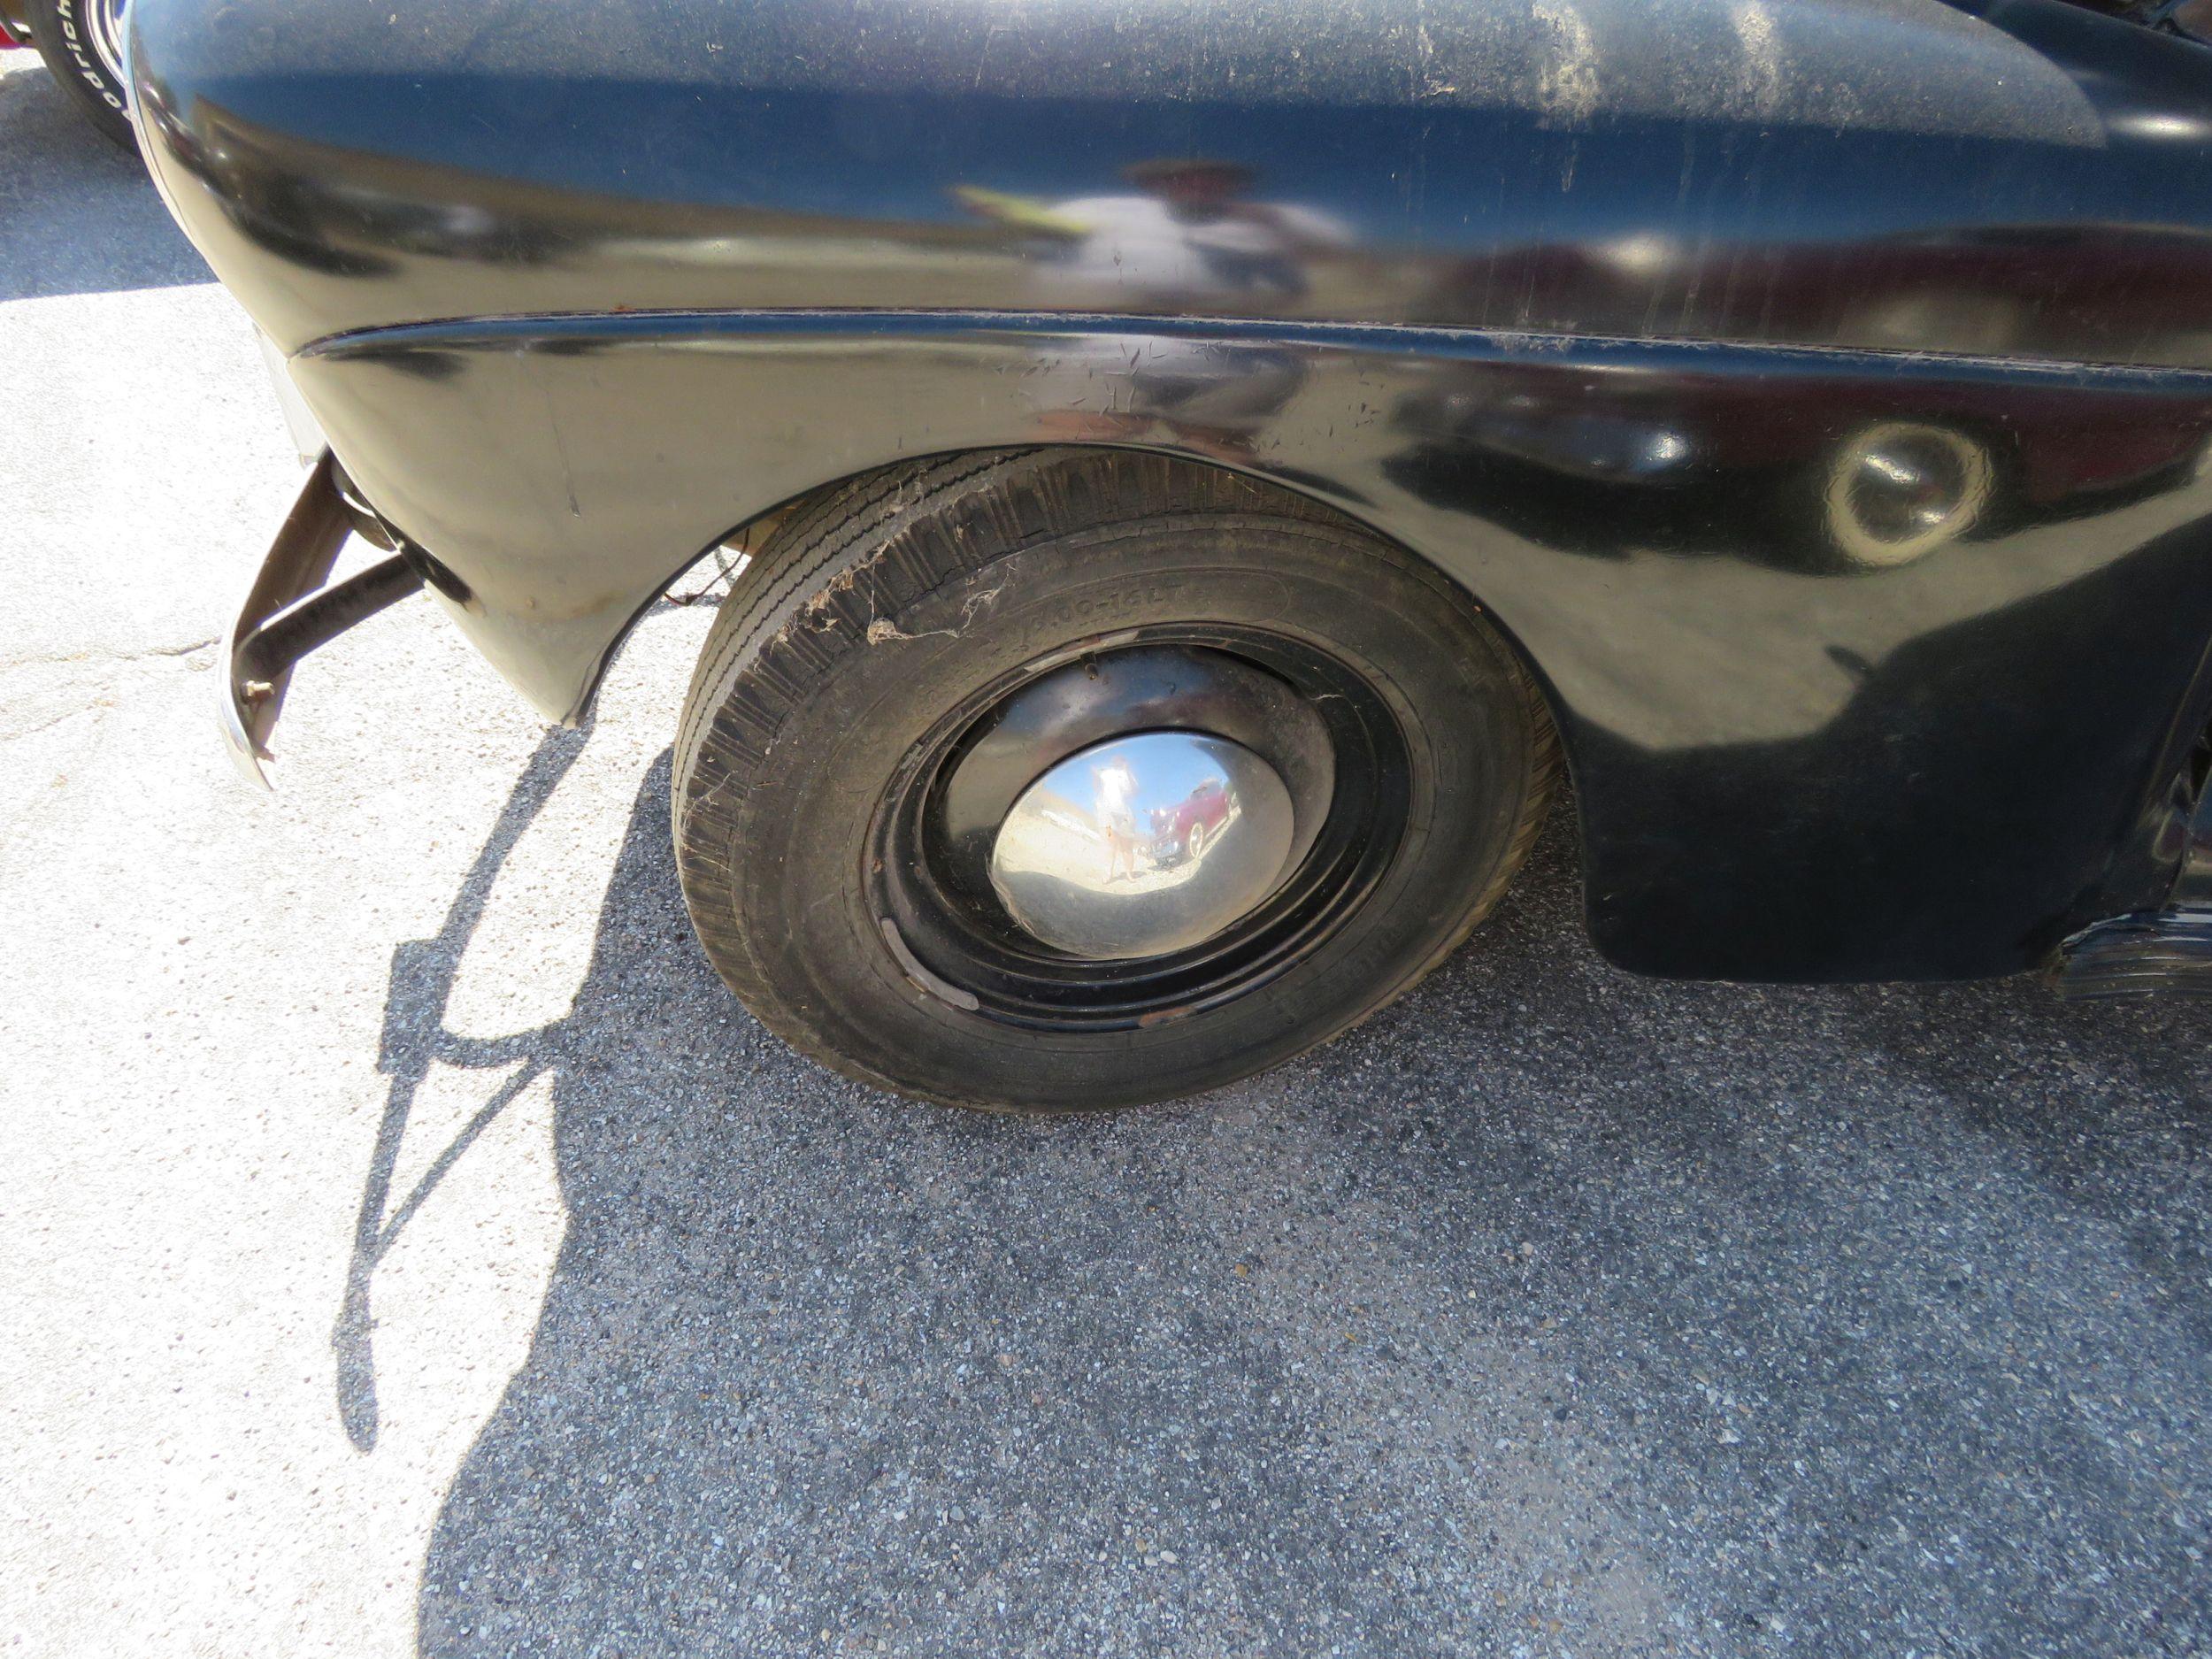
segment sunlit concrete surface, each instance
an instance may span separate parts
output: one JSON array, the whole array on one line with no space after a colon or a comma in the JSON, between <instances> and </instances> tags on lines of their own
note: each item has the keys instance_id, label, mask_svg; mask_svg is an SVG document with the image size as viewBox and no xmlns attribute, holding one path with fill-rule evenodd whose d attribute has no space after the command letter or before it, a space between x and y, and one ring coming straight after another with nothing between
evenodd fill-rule
<instances>
[{"instance_id":1,"label":"sunlit concrete surface","mask_svg":"<svg viewBox=\"0 0 2212 1659\"><path fill-rule=\"evenodd\" d=\"M380 617L309 663L279 734L280 795L249 793L216 740L212 644L299 478L248 326L169 227L150 190L21 57L0 66L0 1652L10 1655L2185 1655L2212 1645L2212 1015L2192 1010L2069 1010L2035 985L1764 991L1638 981L1601 965L1580 934L1571 821L1562 815L1494 922L1420 992L1310 1060L1197 1103L1059 1125L904 1106L827 1077L762 1033L715 981L687 930L669 851L667 751L705 609L662 607L625 654L589 734L549 733L425 602Z\"/></svg>"}]
</instances>

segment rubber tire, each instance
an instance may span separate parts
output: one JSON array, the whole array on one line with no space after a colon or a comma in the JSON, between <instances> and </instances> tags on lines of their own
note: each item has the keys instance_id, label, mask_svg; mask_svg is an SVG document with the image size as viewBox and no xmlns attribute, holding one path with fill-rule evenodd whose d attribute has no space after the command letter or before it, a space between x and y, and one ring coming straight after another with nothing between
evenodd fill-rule
<instances>
[{"instance_id":1,"label":"rubber tire","mask_svg":"<svg viewBox=\"0 0 2212 1659\"><path fill-rule=\"evenodd\" d=\"M680 878L699 938L721 978L769 1028L834 1070L873 1086L941 1102L992 1109L1069 1110L1125 1105L1190 1094L1257 1072L1343 1032L1411 987L1469 935L1502 893L1539 826L1559 762L1551 726L1530 676L1470 597L1437 571L1326 510L1234 474L1134 452L1078 449L976 454L902 466L826 492L780 525L718 617L690 687L675 757L672 806ZM912 745L964 696L1048 651L1118 628L1194 620L1249 624L1305 638L1364 672L1397 718L1412 764L1410 817L1397 857L1345 926L1259 991L1146 1029L1038 1032L954 1006L909 978L884 941L861 869L871 819L887 779Z\"/></svg>"},{"instance_id":2,"label":"rubber tire","mask_svg":"<svg viewBox=\"0 0 2212 1659\"><path fill-rule=\"evenodd\" d=\"M35 46L51 73L96 128L118 145L135 152L137 140L127 111L127 89L103 64L81 20L88 0L26 0L25 10Z\"/></svg>"}]
</instances>

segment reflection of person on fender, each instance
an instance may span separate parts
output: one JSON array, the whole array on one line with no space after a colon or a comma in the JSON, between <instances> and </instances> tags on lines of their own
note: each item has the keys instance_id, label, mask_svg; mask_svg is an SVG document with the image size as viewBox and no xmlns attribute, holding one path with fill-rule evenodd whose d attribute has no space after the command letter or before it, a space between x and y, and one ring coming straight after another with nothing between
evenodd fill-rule
<instances>
[{"instance_id":1,"label":"reflection of person on fender","mask_svg":"<svg viewBox=\"0 0 2212 1659\"><path fill-rule=\"evenodd\" d=\"M1112 288L1124 303L1140 310L1173 310L1228 298L1295 299L1307 292L1306 261L1310 254L1344 247L1351 239L1345 227L1325 214L1295 204L1241 200L1254 175L1240 165L1198 158L1164 158L1132 165L1124 174L1142 193L1079 197L1048 204L965 187L956 193L971 210L1053 237L1058 243L1044 266L1054 287Z\"/></svg>"},{"instance_id":2,"label":"reflection of person on fender","mask_svg":"<svg viewBox=\"0 0 2212 1659\"><path fill-rule=\"evenodd\" d=\"M1048 203L964 186L954 193L972 211L1049 240L1037 267L1052 304L1083 303L1151 313L1247 310L1297 299L1307 292L1310 256L1349 245L1352 234L1340 222L1307 207L1241 199L1254 175L1240 165L1200 158L1164 158L1132 165L1124 174L1141 193L1079 197ZM1103 341L1093 356L1078 345L1064 364L1065 399L1045 414L1045 424L1064 436L1133 440L1157 423L1201 451L1241 454L1260 426L1286 403L1306 373L1300 353L1243 349L1232 354L1203 341L1158 339L1146 342L1136 363L1124 341ZM1096 394L1108 375L1123 380L1129 391L1123 409Z\"/></svg>"},{"instance_id":3,"label":"reflection of person on fender","mask_svg":"<svg viewBox=\"0 0 2212 1659\"><path fill-rule=\"evenodd\" d=\"M1110 884L1122 872L1135 876L1136 827L1133 803L1137 785L1125 757L1117 752L1102 765L1092 767L1094 817L1105 837L1107 851L1106 879Z\"/></svg>"}]
</instances>

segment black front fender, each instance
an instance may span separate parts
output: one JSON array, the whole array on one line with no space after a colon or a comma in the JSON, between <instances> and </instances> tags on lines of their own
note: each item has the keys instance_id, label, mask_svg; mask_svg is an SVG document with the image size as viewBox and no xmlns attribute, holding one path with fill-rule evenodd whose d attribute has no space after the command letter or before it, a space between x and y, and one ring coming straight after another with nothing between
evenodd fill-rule
<instances>
[{"instance_id":1,"label":"black front fender","mask_svg":"<svg viewBox=\"0 0 2212 1659\"><path fill-rule=\"evenodd\" d=\"M2205 449L2212 411L2212 53L2045 0L1579 0L1005 6L1000 0L533 5L526 15L488 0L134 0L139 116L157 178L196 244L268 331L366 499L428 561L464 628L549 714L576 718L626 626L676 572L735 527L833 480L932 452L1051 442L1130 444L1248 472L1327 502L1450 572L1509 628L1548 688L1579 781L1594 926L1619 960L1664 972L1763 978L1964 974L2030 966L2082 922L2154 901L2174 866L2174 781L2207 711L2200 665L2212 627Z\"/></svg>"},{"instance_id":2,"label":"black front fender","mask_svg":"<svg viewBox=\"0 0 2212 1659\"><path fill-rule=\"evenodd\" d=\"M823 482L933 451L1069 442L1134 443L1258 475L1326 502L1452 572L1515 637L1546 683L1580 787L1593 928L1610 955L1647 971L1754 978L1962 976L2030 966L2087 918L2131 907L2160 878L2150 849L2167 780L2185 752L2212 613L2212 487L2202 463L2212 425L2212 375L1981 365L1881 356L1366 329L1191 324L1166 329L1111 319L805 313L435 325L364 336L304 353L296 369L370 497L457 576L456 616L484 651L551 714L576 716L624 628L680 568L737 526ZM2058 506L2023 506L1887 569L1847 565L1818 533L1832 457L1857 434L1903 422L2021 431ZM1463 483L1500 469L1474 409L1550 403L1606 410L1654 453L1686 447L1670 478L1602 487L1582 476L1555 479L1540 518L1522 457L1513 500L1494 508ZM2119 480L2048 476L2084 442L2143 457ZM1670 545L1639 546L1632 511L1686 525ZM499 411L500 465L463 440ZM1806 515L1794 541L1745 497Z\"/></svg>"}]
</instances>

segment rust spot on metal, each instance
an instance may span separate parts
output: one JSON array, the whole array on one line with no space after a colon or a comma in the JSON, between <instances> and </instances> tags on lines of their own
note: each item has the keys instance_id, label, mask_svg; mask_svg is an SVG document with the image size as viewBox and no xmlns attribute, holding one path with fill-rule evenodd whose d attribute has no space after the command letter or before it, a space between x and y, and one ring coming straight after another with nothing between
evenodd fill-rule
<instances>
[{"instance_id":1,"label":"rust spot on metal","mask_svg":"<svg viewBox=\"0 0 2212 1659\"><path fill-rule=\"evenodd\" d=\"M1140 1016L1137 1023L1140 1028L1149 1028L1186 1017L1196 1010L1197 1004L1187 1004L1169 1009L1155 1010Z\"/></svg>"}]
</instances>

